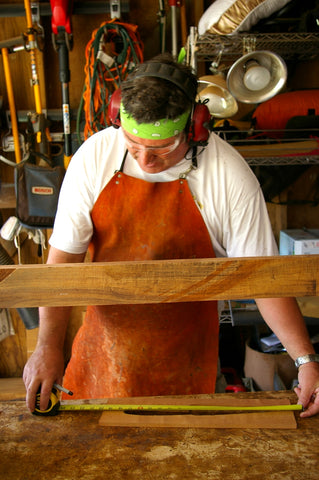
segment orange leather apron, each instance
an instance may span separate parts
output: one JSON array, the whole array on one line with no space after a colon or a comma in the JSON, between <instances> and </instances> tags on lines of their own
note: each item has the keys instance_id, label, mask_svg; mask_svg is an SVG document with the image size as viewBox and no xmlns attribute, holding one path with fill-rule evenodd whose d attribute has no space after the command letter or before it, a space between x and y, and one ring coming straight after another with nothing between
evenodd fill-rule
<instances>
[{"instance_id":1,"label":"orange leather apron","mask_svg":"<svg viewBox=\"0 0 319 480\"><path fill-rule=\"evenodd\" d=\"M90 306L73 344L72 356L65 373L64 384L75 393L73 398L96 398L159 395L183 395L213 393L215 388L218 354L218 338L219 326L216 302L190 302L186 303L133 305ZM156 259L206 258L215 256L207 228L193 199L186 180L182 179L166 183L151 183L131 177L119 171L114 176L101 193L92 211L94 232L90 248L92 261L128 261Z\"/></svg>"}]
</instances>

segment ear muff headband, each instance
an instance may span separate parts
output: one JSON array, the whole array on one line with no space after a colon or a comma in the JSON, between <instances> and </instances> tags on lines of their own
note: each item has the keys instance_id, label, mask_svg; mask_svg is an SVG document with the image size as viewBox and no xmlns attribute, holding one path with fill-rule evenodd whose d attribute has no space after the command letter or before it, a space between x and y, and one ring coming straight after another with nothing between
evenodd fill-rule
<instances>
[{"instance_id":1,"label":"ear muff headband","mask_svg":"<svg viewBox=\"0 0 319 480\"><path fill-rule=\"evenodd\" d=\"M166 80L174 84L181 89L191 102L194 103L197 92L197 82L193 81L189 76L175 67L171 65L160 63L153 62L155 63L150 63L140 64L137 66L132 74L130 74L130 78L137 78L141 77L150 76L161 78Z\"/></svg>"}]
</instances>

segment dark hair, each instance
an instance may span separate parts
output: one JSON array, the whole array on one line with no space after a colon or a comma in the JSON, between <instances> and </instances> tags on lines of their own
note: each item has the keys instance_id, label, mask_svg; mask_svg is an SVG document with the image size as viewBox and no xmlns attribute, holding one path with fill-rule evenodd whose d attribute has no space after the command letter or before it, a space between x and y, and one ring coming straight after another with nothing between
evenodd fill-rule
<instances>
[{"instance_id":1,"label":"dark hair","mask_svg":"<svg viewBox=\"0 0 319 480\"><path fill-rule=\"evenodd\" d=\"M140 123L144 122L149 123L164 118L173 119L190 109L195 100L197 85L197 80L190 67L175 62L171 54L167 53L158 55L151 60L140 65L140 69L147 69L148 65L161 64L169 65L173 68L167 70L173 70L177 75L186 80L190 88L186 92L166 78L159 78L150 74L146 76L142 73L139 77L139 66L133 71L121 85L121 98L126 111L133 116L136 121Z\"/></svg>"}]
</instances>

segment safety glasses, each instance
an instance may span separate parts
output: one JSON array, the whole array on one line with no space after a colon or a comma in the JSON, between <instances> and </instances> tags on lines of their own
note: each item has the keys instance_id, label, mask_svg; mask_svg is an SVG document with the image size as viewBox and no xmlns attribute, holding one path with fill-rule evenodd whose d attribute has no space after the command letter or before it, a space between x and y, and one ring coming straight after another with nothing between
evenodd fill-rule
<instances>
[{"instance_id":1,"label":"safety glasses","mask_svg":"<svg viewBox=\"0 0 319 480\"><path fill-rule=\"evenodd\" d=\"M123 134L128 148L134 152L138 153L146 151L152 152L156 156L164 157L169 155L176 150L185 139L185 131L178 134L173 142L170 142L166 145L158 146L159 147L153 146L145 146L133 141L127 137L123 129Z\"/></svg>"}]
</instances>

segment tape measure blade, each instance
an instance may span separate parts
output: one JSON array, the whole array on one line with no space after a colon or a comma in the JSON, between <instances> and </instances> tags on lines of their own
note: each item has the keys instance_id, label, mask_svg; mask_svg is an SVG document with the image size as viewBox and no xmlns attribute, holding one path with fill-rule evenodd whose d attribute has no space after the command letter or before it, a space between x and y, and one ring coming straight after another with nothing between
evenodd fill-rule
<instances>
[{"instance_id":1,"label":"tape measure blade","mask_svg":"<svg viewBox=\"0 0 319 480\"><path fill-rule=\"evenodd\" d=\"M302 405L295 405L287 404L289 405L255 406L234 406L190 405L136 405L114 404L61 404L59 410L62 411L138 411L174 411L178 412L187 411L298 411L302 410Z\"/></svg>"}]
</instances>

